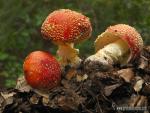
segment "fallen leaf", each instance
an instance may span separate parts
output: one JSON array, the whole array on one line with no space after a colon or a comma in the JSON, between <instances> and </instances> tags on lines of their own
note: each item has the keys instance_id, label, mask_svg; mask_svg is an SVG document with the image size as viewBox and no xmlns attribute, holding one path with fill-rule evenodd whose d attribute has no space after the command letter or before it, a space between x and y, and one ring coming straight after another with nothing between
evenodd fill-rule
<instances>
[{"instance_id":1,"label":"fallen leaf","mask_svg":"<svg viewBox=\"0 0 150 113\"><path fill-rule=\"evenodd\" d=\"M131 83L132 78L133 80L134 74L133 69L132 68L128 68L126 69L122 69L118 71L119 76L125 80L125 81L129 83L130 81Z\"/></svg>"}]
</instances>

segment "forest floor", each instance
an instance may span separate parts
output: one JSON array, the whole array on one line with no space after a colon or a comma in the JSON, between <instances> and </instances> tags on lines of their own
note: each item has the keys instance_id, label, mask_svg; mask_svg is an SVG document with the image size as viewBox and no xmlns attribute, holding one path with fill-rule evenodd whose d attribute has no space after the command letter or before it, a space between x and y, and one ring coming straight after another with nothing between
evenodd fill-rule
<instances>
[{"instance_id":1,"label":"forest floor","mask_svg":"<svg viewBox=\"0 0 150 113\"><path fill-rule=\"evenodd\" d=\"M41 93L29 88L27 84L23 84L19 87L15 88L5 89L0 92L0 113L136 113L149 113L150 109L150 46L146 46L148 47L144 47L142 53L139 58L136 59L134 63L129 64L120 66L121 65L117 65L112 69L106 72L103 72L95 70L84 70L84 66L82 63L79 69L74 69L67 67L64 72L60 87L58 87L53 89L46 94Z\"/></svg>"}]
</instances>

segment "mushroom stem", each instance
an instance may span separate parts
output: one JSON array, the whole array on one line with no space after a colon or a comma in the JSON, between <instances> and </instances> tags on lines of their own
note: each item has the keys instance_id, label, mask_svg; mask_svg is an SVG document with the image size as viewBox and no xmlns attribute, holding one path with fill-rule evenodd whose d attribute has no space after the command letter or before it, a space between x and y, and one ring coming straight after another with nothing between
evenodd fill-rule
<instances>
[{"instance_id":1,"label":"mushroom stem","mask_svg":"<svg viewBox=\"0 0 150 113\"><path fill-rule=\"evenodd\" d=\"M57 53L58 55L61 59L60 61L62 66L70 65L72 67L78 67L81 61L82 60L78 57L79 51L79 50L74 48L74 44L72 43L64 43L66 44L61 45L63 44L59 45Z\"/></svg>"},{"instance_id":2,"label":"mushroom stem","mask_svg":"<svg viewBox=\"0 0 150 113\"><path fill-rule=\"evenodd\" d=\"M106 46L102 49L101 49L95 54L98 56L106 57L107 58L111 58L112 59L114 63L118 63L118 62L123 60L124 57L123 56L127 53L129 49L128 46L123 40L120 39L118 40L117 41Z\"/></svg>"},{"instance_id":3,"label":"mushroom stem","mask_svg":"<svg viewBox=\"0 0 150 113\"><path fill-rule=\"evenodd\" d=\"M107 45L103 48L98 51L97 52L97 53L89 57L85 60L85 64L87 68L90 68L92 66L94 68L93 64L94 65L97 65L95 66L101 70L107 70L114 64L116 64L122 62L126 59L129 52L129 48L127 44L128 43L126 43L121 39L120 39L116 41Z\"/></svg>"}]
</instances>

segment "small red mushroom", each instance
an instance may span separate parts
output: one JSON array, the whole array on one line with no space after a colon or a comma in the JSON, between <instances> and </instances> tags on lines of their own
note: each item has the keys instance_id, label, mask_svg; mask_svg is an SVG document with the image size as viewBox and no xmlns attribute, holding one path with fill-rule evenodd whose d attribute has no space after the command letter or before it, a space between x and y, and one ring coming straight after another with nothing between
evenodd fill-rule
<instances>
[{"instance_id":1,"label":"small red mushroom","mask_svg":"<svg viewBox=\"0 0 150 113\"><path fill-rule=\"evenodd\" d=\"M59 85L61 78L61 69L59 64L57 60L50 54L46 52L40 51L37 51L30 53L26 58L23 65L24 75L27 82L31 87L36 89L43 90L49 90Z\"/></svg>"},{"instance_id":2,"label":"small red mushroom","mask_svg":"<svg viewBox=\"0 0 150 113\"><path fill-rule=\"evenodd\" d=\"M92 29L91 24L88 17L85 16L78 12L67 9L59 9L61 10L57 10L49 14L48 16L43 23L41 28L41 32L45 39L51 40L56 44L59 46L58 48L57 54L62 58L61 61L62 65L64 66L69 64L70 65L74 67L75 67L80 64L81 60L78 56L79 52L78 50L74 48L74 43L77 43L88 38L91 34Z\"/></svg>"},{"instance_id":3,"label":"small red mushroom","mask_svg":"<svg viewBox=\"0 0 150 113\"><path fill-rule=\"evenodd\" d=\"M143 41L141 36L136 30L136 29L128 25L122 24L116 24L118 25L111 26L106 29L106 31L99 35L95 42L95 44L96 54L89 57L85 60L85 64L88 68L90 67L95 63L100 67L102 67L99 69L105 70L109 69L113 64L117 64L117 63L121 64L125 64L129 62L132 62L140 53L143 47Z\"/></svg>"}]
</instances>

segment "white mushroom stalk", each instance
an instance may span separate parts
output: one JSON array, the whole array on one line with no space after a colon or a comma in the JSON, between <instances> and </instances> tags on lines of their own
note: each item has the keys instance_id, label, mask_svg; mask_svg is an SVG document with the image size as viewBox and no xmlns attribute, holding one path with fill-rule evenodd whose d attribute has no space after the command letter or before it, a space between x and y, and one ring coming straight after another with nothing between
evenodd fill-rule
<instances>
[{"instance_id":1,"label":"white mushroom stalk","mask_svg":"<svg viewBox=\"0 0 150 113\"><path fill-rule=\"evenodd\" d=\"M129 49L128 45L122 40L120 39L115 42L107 45L102 49L101 49L95 54L99 56L109 58L107 59L111 58L110 61L112 59L114 63L117 63L118 61L122 61L125 54L127 54L129 50Z\"/></svg>"},{"instance_id":2,"label":"white mushroom stalk","mask_svg":"<svg viewBox=\"0 0 150 113\"><path fill-rule=\"evenodd\" d=\"M79 50L74 48L74 44L72 42L71 44L67 43L63 45L59 45L58 48L57 53L60 58L60 63L61 63L63 67L67 65L70 65L72 67L78 67L81 62L81 60L79 56L78 58L79 52Z\"/></svg>"},{"instance_id":3,"label":"white mushroom stalk","mask_svg":"<svg viewBox=\"0 0 150 113\"><path fill-rule=\"evenodd\" d=\"M120 39L116 41L107 45L102 49L100 49L100 50L96 52L97 53L89 57L85 60L85 64L88 65L90 65L87 63L90 63L91 66L95 64L95 63L101 67L103 67L103 69L105 69L109 68L109 65L118 64L116 63L122 62L123 62L123 61L125 57L125 56L129 54L129 48L127 44L121 39Z\"/></svg>"}]
</instances>

